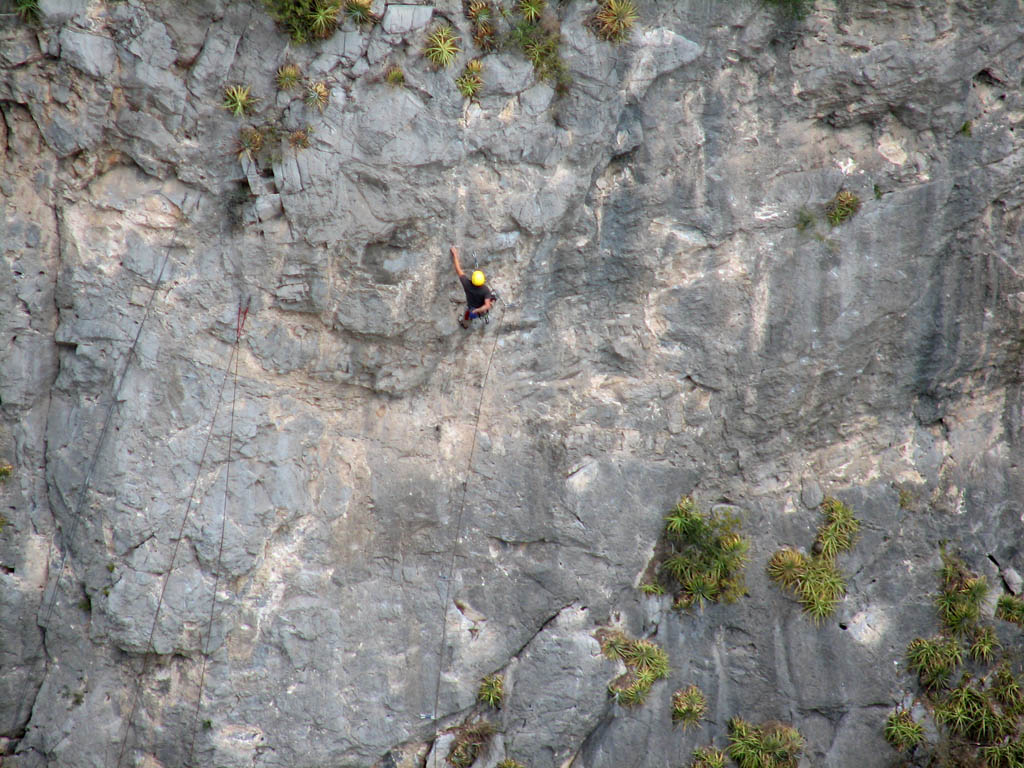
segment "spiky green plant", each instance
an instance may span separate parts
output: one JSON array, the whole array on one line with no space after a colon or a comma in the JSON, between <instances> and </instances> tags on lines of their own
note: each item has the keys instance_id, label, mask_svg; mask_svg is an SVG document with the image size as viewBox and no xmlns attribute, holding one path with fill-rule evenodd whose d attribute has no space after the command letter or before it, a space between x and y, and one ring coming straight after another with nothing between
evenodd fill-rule
<instances>
[{"instance_id":1,"label":"spiky green plant","mask_svg":"<svg viewBox=\"0 0 1024 768\"><path fill-rule=\"evenodd\" d=\"M504 697L504 677L500 674L495 674L484 677L478 691L478 701L492 708L500 708Z\"/></svg>"},{"instance_id":2,"label":"spiky green plant","mask_svg":"<svg viewBox=\"0 0 1024 768\"><path fill-rule=\"evenodd\" d=\"M994 696L1007 713L1013 716L1019 716L1024 714L1024 692L1019 682L1013 674L1008 664L1004 662L997 667L993 675L992 691Z\"/></svg>"},{"instance_id":3,"label":"spiky green plant","mask_svg":"<svg viewBox=\"0 0 1024 768\"><path fill-rule=\"evenodd\" d=\"M324 81L307 82L305 98L305 102L309 107L314 108L321 112L327 107L330 97L330 90Z\"/></svg>"},{"instance_id":4,"label":"spiky green plant","mask_svg":"<svg viewBox=\"0 0 1024 768\"><path fill-rule=\"evenodd\" d=\"M994 629L988 625L976 631L969 652L970 657L975 661L981 663L987 663L991 661L995 651L1001 647Z\"/></svg>"},{"instance_id":5,"label":"spiky green plant","mask_svg":"<svg viewBox=\"0 0 1024 768\"><path fill-rule=\"evenodd\" d=\"M832 560L821 557L808 559L797 587L798 597L805 611L816 624L833 614L838 601L845 595L845 582L841 573Z\"/></svg>"},{"instance_id":6,"label":"spiky green plant","mask_svg":"<svg viewBox=\"0 0 1024 768\"><path fill-rule=\"evenodd\" d=\"M388 84L394 87L399 87L405 85L405 77L404 72L401 67L397 65L393 65L386 70L385 80Z\"/></svg>"},{"instance_id":7,"label":"spiky green plant","mask_svg":"<svg viewBox=\"0 0 1024 768\"><path fill-rule=\"evenodd\" d=\"M924 738L924 729L920 724L914 721L909 711L902 708L897 708L887 718L884 730L885 739L898 751L908 751L922 742Z\"/></svg>"},{"instance_id":8,"label":"spiky green plant","mask_svg":"<svg viewBox=\"0 0 1024 768\"><path fill-rule=\"evenodd\" d=\"M665 587L659 583L655 582L644 582L639 585L640 591L646 595L651 596L661 596L667 593Z\"/></svg>"},{"instance_id":9,"label":"spiky green plant","mask_svg":"<svg viewBox=\"0 0 1024 768\"><path fill-rule=\"evenodd\" d=\"M246 158L253 160L263 147L264 139L264 135L259 129L248 127L240 130L237 140L236 152L239 160Z\"/></svg>"},{"instance_id":10,"label":"spiky green plant","mask_svg":"<svg viewBox=\"0 0 1024 768\"><path fill-rule=\"evenodd\" d=\"M950 690L935 709L936 721L946 725L954 734L982 741L992 741L1002 734L1003 726L1000 719L983 693L978 690L965 679L961 684Z\"/></svg>"},{"instance_id":11,"label":"spiky green plant","mask_svg":"<svg viewBox=\"0 0 1024 768\"><path fill-rule=\"evenodd\" d=\"M599 639L602 651L605 657L613 660L620 659L625 660L633 641L624 633L617 630L602 630L599 634Z\"/></svg>"},{"instance_id":12,"label":"spiky green plant","mask_svg":"<svg viewBox=\"0 0 1024 768\"><path fill-rule=\"evenodd\" d=\"M608 689L611 696L619 705L627 708L643 704L649 691L650 686L633 674L626 674L608 684Z\"/></svg>"},{"instance_id":13,"label":"spiky green plant","mask_svg":"<svg viewBox=\"0 0 1024 768\"><path fill-rule=\"evenodd\" d=\"M627 38L637 19L637 9L632 0L603 0L593 18L593 28L599 37L610 42L622 42Z\"/></svg>"},{"instance_id":14,"label":"spiky green plant","mask_svg":"<svg viewBox=\"0 0 1024 768\"><path fill-rule=\"evenodd\" d=\"M669 673L668 657L664 650L648 640L641 639L635 641L626 649L624 659L627 665L631 666L640 672L650 671L657 679L668 677Z\"/></svg>"},{"instance_id":15,"label":"spiky green plant","mask_svg":"<svg viewBox=\"0 0 1024 768\"><path fill-rule=\"evenodd\" d=\"M628 707L642 704L654 682L669 675L668 655L659 646L645 639L633 640L621 631L602 629L597 634L604 655L610 659L621 659L627 667L627 672L608 684L609 693L618 704Z\"/></svg>"},{"instance_id":16,"label":"spiky green plant","mask_svg":"<svg viewBox=\"0 0 1024 768\"><path fill-rule=\"evenodd\" d=\"M473 59L467 63L463 72L460 76L455 79L455 83L461 95L465 98L470 99L474 99L482 86L483 82L480 72L482 68L481 62L477 59Z\"/></svg>"},{"instance_id":17,"label":"spiky green plant","mask_svg":"<svg viewBox=\"0 0 1024 768\"><path fill-rule=\"evenodd\" d=\"M839 552L849 550L853 546L860 527L860 522L855 518L851 509L839 500L827 496L820 506L825 518L824 523L819 527L816 542L816 548L825 558L835 558Z\"/></svg>"},{"instance_id":18,"label":"spiky green plant","mask_svg":"<svg viewBox=\"0 0 1024 768\"><path fill-rule=\"evenodd\" d=\"M696 748L693 753L693 761L690 768L725 768L727 757L725 753L718 749L712 746Z\"/></svg>"},{"instance_id":19,"label":"spiky green plant","mask_svg":"<svg viewBox=\"0 0 1024 768\"><path fill-rule=\"evenodd\" d=\"M369 0L345 0L344 7L345 15L352 21L360 26L372 26L378 22L378 17L372 12Z\"/></svg>"},{"instance_id":20,"label":"spiky green plant","mask_svg":"<svg viewBox=\"0 0 1024 768\"><path fill-rule=\"evenodd\" d=\"M907 647L907 657L910 668L918 674L920 682L926 689L935 690L944 686L950 677L963 662L963 651L957 641L943 638L934 638L930 639L916 638Z\"/></svg>"},{"instance_id":21,"label":"spiky green plant","mask_svg":"<svg viewBox=\"0 0 1024 768\"><path fill-rule=\"evenodd\" d=\"M276 83L279 89L287 91L296 87L299 83L301 79L301 69L296 65L292 63L286 63L277 70L276 77Z\"/></svg>"},{"instance_id":22,"label":"spiky green plant","mask_svg":"<svg viewBox=\"0 0 1024 768\"><path fill-rule=\"evenodd\" d=\"M1019 598L1012 595L1004 594L998 598L995 611L995 616L1000 619L1013 623L1024 628L1024 599Z\"/></svg>"},{"instance_id":23,"label":"spiky green plant","mask_svg":"<svg viewBox=\"0 0 1024 768\"><path fill-rule=\"evenodd\" d=\"M249 113L254 109L257 99L251 95L251 86L242 84L227 86L224 92L224 99L222 107L237 117L243 116Z\"/></svg>"},{"instance_id":24,"label":"spiky green plant","mask_svg":"<svg viewBox=\"0 0 1024 768\"><path fill-rule=\"evenodd\" d=\"M738 534L739 519L732 515L720 513L702 514L692 498L684 497L665 518L664 538L667 546L667 552L659 567L660 581L674 588L676 593L675 607L683 609L697 606L702 609L706 603L722 600L731 602L744 593L742 570L748 559L749 540Z\"/></svg>"},{"instance_id":25,"label":"spiky green plant","mask_svg":"<svg viewBox=\"0 0 1024 768\"><path fill-rule=\"evenodd\" d=\"M494 12L491 3L487 0L471 0L467 9L467 16L474 25L492 21Z\"/></svg>"},{"instance_id":26,"label":"spiky green plant","mask_svg":"<svg viewBox=\"0 0 1024 768\"><path fill-rule=\"evenodd\" d=\"M337 29L338 17L341 9L338 1L326 2L322 0L318 0L308 14L309 29L313 37L323 39L329 37Z\"/></svg>"},{"instance_id":27,"label":"spiky green plant","mask_svg":"<svg viewBox=\"0 0 1024 768\"><path fill-rule=\"evenodd\" d=\"M546 0L517 0L516 5L516 9L523 18L529 22L535 22L539 20L546 7Z\"/></svg>"},{"instance_id":28,"label":"spiky green plant","mask_svg":"<svg viewBox=\"0 0 1024 768\"><path fill-rule=\"evenodd\" d=\"M290 132L288 138L290 146L296 149L307 149L310 145L310 138L314 130L312 126L307 124L304 128L300 128Z\"/></svg>"},{"instance_id":29,"label":"spiky green plant","mask_svg":"<svg viewBox=\"0 0 1024 768\"><path fill-rule=\"evenodd\" d=\"M853 216L860 208L860 199L853 193L848 190L842 189L836 195L833 199L826 204L826 216L829 222L833 226L838 226Z\"/></svg>"},{"instance_id":30,"label":"spiky green plant","mask_svg":"<svg viewBox=\"0 0 1024 768\"><path fill-rule=\"evenodd\" d=\"M441 24L428 35L424 55L436 68L446 68L452 64L460 50L458 45L459 39L450 25L446 24Z\"/></svg>"},{"instance_id":31,"label":"spiky green plant","mask_svg":"<svg viewBox=\"0 0 1024 768\"><path fill-rule=\"evenodd\" d=\"M511 44L521 50L534 67L535 72L540 79L554 82L556 91L564 92L572 81L566 65L559 52L561 41L560 33L544 24L522 20L512 26L509 37Z\"/></svg>"},{"instance_id":32,"label":"spiky green plant","mask_svg":"<svg viewBox=\"0 0 1024 768\"><path fill-rule=\"evenodd\" d=\"M770 578L785 588L796 589L799 583L807 562L807 557L802 553L791 548L785 548L775 552L770 559L767 566L767 571Z\"/></svg>"},{"instance_id":33,"label":"spiky green plant","mask_svg":"<svg viewBox=\"0 0 1024 768\"><path fill-rule=\"evenodd\" d=\"M13 466L10 464L5 462L0 464L0 484L6 483L9 480L13 473Z\"/></svg>"},{"instance_id":34,"label":"spiky green plant","mask_svg":"<svg viewBox=\"0 0 1024 768\"><path fill-rule=\"evenodd\" d=\"M491 723L484 721L470 725L466 725L456 730L456 735L446 759L449 764L456 768L469 768L476 760L489 743L495 731L494 727Z\"/></svg>"},{"instance_id":35,"label":"spiky green plant","mask_svg":"<svg viewBox=\"0 0 1024 768\"><path fill-rule=\"evenodd\" d=\"M672 718L673 722L682 724L686 728L697 724L704 717L707 707L706 699L702 691L696 685L692 684L686 688L675 691L672 698Z\"/></svg>"},{"instance_id":36,"label":"spiky green plant","mask_svg":"<svg viewBox=\"0 0 1024 768\"><path fill-rule=\"evenodd\" d=\"M526 768L525 765L511 758L505 758L497 763L496 768Z\"/></svg>"},{"instance_id":37,"label":"spiky green plant","mask_svg":"<svg viewBox=\"0 0 1024 768\"><path fill-rule=\"evenodd\" d=\"M733 717L728 724L729 738L728 755L738 764L739 768L795 768L798 758L804 747L804 740L797 730L791 727L779 724L767 726L754 726L738 717Z\"/></svg>"},{"instance_id":38,"label":"spiky green plant","mask_svg":"<svg viewBox=\"0 0 1024 768\"><path fill-rule=\"evenodd\" d=\"M487 52L495 50L498 46L497 31L493 23L488 21L483 21L473 24L473 44L482 51Z\"/></svg>"},{"instance_id":39,"label":"spiky green plant","mask_svg":"<svg viewBox=\"0 0 1024 768\"><path fill-rule=\"evenodd\" d=\"M940 574L941 590L935 601L939 616L946 629L956 637L963 637L974 633L980 614L981 606L987 596L989 589L986 579L971 572L961 558L948 553L943 546L941 553L943 564Z\"/></svg>"},{"instance_id":40,"label":"spiky green plant","mask_svg":"<svg viewBox=\"0 0 1024 768\"><path fill-rule=\"evenodd\" d=\"M32 22L38 20L40 14L38 0L14 0L14 9L17 16L24 22Z\"/></svg>"}]
</instances>

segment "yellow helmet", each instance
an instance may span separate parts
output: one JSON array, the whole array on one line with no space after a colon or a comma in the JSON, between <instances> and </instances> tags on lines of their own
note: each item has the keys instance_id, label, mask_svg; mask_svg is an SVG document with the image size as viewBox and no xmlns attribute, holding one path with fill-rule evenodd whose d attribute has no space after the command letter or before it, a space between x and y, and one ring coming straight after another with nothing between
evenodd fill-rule
<instances>
[{"instance_id":1,"label":"yellow helmet","mask_svg":"<svg viewBox=\"0 0 1024 768\"><path fill-rule=\"evenodd\" d=\"M485 277L483 272L479 270L475 270L472 274L471 281L474 286L482 286L485 282Z\"/></svg>"}]
</instances>

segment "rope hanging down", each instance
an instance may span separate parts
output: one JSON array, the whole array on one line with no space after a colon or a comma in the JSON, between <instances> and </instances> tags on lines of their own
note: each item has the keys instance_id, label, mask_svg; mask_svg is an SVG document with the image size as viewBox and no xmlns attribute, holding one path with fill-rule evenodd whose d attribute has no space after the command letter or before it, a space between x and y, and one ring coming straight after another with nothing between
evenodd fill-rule
<instances>
[{"instance_id":1,"label":"rope hanging down","mask_svg":"<svg viewBox=\"0 0 1024 768\"><path fill-rule=\"evenodd\" d=\"M153 303L161 284L170 253L169 248L165 253L153 290L147 302L143 316L124 362L120 377L106 412L102 428L73 509L71 524L57 571L57 577L41 624L45 629L49 626L67 559L79 522L91 480L112 421L112 416L123 386L129 366L135 354L140 337L150 313Z\"/></svg>"},{"instance_id":2,"label":"rope hanging down","mask_svg":"<svg viewBox=\"0 0 1024 768\"><path fill-rule=\"evenodd\" d=\"M462 495L456 522L456 535L452 551L446 582L445 596L441 608L442 631L438 657L438 663L432 717L435 721L438 716L439 697L441 674L444 663L444 652L447 636L447 623L446 619L448 604L451 597L451 584L454 573L457 552L461 539L462 525L468 487L468 476L471 471L484 395L505 310L503 308L495 329L495 338L490 351L481 385L481 389L476 412L467 466L467 477L463 482Z\"/></svg>"},{"instance_id":3,"label":"rope hanging down","mask_svg":"<svg viewBox=\"0 0 1024 768\"><path fill-rule=\"evenodd\" d=\"M145 651L142 658L142 666L137 676L124 734L114 768L120 768L126 749L131 728L138 705L143 679L147 671L149 658L153 651L153 641L168 583L174 568L177 554L191 510L194 504L196 491L206 457L226 385L233 363L237 356L242 324L247 316L249 306L247 301L244 310L240 307L236 324L236 339L219 389L214 411L195 475L183 518L176 537L167 572L165 573Z\"/></svg>"},{"instance_id":4,"label":"rope hanging down","mask_svg":"<svg viewBox=\"0 0 1024 768\"><path fill-rule=\"evenodd\" d=\"M251 296L243 307L239 307L236 323L236 336L234 354L233 387L231 401L225 474L224 494L222 508L222 515L211 605L203 653L203 658L188 757L186 766L192 766L194 750L205 682L206 669L209 657L213 623L215 617L226 526L230 480L233 440L235 409L237 394L238 366L239 360L238 349L251 300Z\"/></svg>"}]
</instances>

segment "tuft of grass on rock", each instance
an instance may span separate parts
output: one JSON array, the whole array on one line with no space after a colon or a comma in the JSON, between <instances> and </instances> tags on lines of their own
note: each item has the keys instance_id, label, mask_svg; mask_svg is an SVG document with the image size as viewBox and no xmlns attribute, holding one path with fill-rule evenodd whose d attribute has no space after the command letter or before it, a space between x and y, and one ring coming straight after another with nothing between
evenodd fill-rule
<instances>
[{"instance_id":1,"label":"tuft of grass on rock","mask_svg":"<svg viewBox=\"0 0 1024 768\"><path fill-rule=\"evenodd\" d=\"M703 693L694 683L685 689L676 690L672 698L672 719L674 723L681 723L684 728L697 725L704 716L707 708L706 698Z\"/></svg>"},{"instance_id":2,"label":"tuft of grass on rock","mask_svg":"<svg viewBox=\"0 0 1024 768\"><path fill-rule=\"evenodd\" d=\"M1017 626L1024 627L1024 599L1019 598L1005 593L998 598L995 611L995 617L1016 624Z\"/></svg>"},{"instance_id":3,"label":"tuft of grass on rock","mask_svg":"<svg viewBox=\"0 0 1024 768\"><path fill-rule=\"evenodd\" d=\"M775 552L770 559L767 566L767 571L770 578L785 588L796 590L799 586L803 574L806 567L808 558L801 552L787 547Z\"/></svg>"},{"instance_id":4,"label":"tuft of grass on rock","mask_svg":"<svg viewBox=\"0 0 1024 768\"><path fill-rule=\"evenodd\" d=\"M666 517L663 537L665 554L658 567L659 581L674 593L676 609L689 609L695 605L701 608L707 603L720 601L733 602L745 593L742 570L748 560L749 540L738 533L740 520L731 514L701 513L693 499L685 496Z\"/></svg>"},{"instance_id":5,"label":"tuft of grass on rock","mask_svg":"<svg viewBox=\"0 0 1024 768\"><path fill-rule=\"evenodd\" d=\"M755 726L736 716L728 721L728 732L729 744L727 752L740 768L796 768L798 759L804 747L804 740L795 728L778 723Z\"/></svg>"},{"instance_id":6,"label":"tuft of grass on rock","mask_svg":"<svg viewBox=\"0 0 1024 768\"><path fill-rule=\"evenodd\" d=\"M915 638L907 647L907 660L910 667L918 676L923 687L927 689L938 689L945 685L949 678L963 662L963 653L957 641L943 638Z\"/></svg>"},{"instance_id":7,"label":"tuft of grass on rock","mask_svg":"<svg viewBox=\"0 0 1024 768\"><path fill-rule=\"evenodd\" d=\"M497 674L484 677L478 691L478 701L490 707L497 709L501 706L504 696L504 679L503 675Z\"/></svg>"},{"instance_id":8,"label":"tuft of grass on rock","mask_svg":"<svg viewBox=\"0 0 1024 768\"><path fill-rule=\"evenodd\" d=\"M456 86L462 96L467 99L474 99L482 87L483 83L481 72L482 72L482 65L479 59L471 59L466 65L462 74L455 79Z\"/></svg>"},{"instance_id":9,"label":"tuft of grass on rock","mask_svg":"<svg viewBox=\"0 0 1024 768\"><path fill-rule=\"evenodd\" d=\"M446 759L449 764L456 768L469 768L486 748L489 744L495 731L494 727L491 723L484 721L477 723L463 726L456 730L456 735Z\"/></svg>"},{"instance_id":10,"label":"tuft of grass on rock","mask_svg":"<svg viewBox=\"0 0 1024 768\"><path fill-rule=\"evenodd\" d=\"M560 54L561 37L557 25L534 22L523 19L512 27L509 38L512 46L518 48L531 63L537 76L542 80L554 82L556 90L564 91L571 82L567 67Z\"/></svg>"},{"instance_id":11,"label":"tuft of grass on rock","mask_svg":"<svg viewBox=\"0 0 1024 768\"><path fill-rule=\"evenodd\" d=\"M929 639L915 638L907 648L907 664L918 676L936 723L943 727L940 744L951 755L956 755L956 765L983 766L987 768L1021 768L1024 764L1024 694L1011 666L1015 661L1006 654L996 668L985 671L985 667L995 660L1000 644L994 626L980 625L981 607L989 591L987 580L971 571L963 560L941 547L942 564L939 574L940 590L935 600L943 634ZM1004 594L997 603L996 615L1001 618L1014 609L1009 601L1018 599ZM968 668L961 673L959 668L965 663L965 655L971 659ZM952 682L959 673L959 682Z\"/></svg>"},{"instance_id":12,"label":"tuft of grass on rock","mask_svg":"<svg viewBox=\"0 0 1024 768\"><path fill-rule=\"evenodd\" d=\"M426 45L423 52L425 56L436 69L447 68L453 63L460 50L458 43L459 39L451 25L447 24L441 24L433 29L428 36Z\"/></svg>"},{"instance_id":13,"label":"tuft of grass on rock","mask_svg":"<svg viewBox=\"0 0 1024 768\"><path fill-rule=\"evenodd\" d=\"M0 463L0 484L5 484L10 479L13 474L13 466L9 463Z\"/></svg>"},{"instance_id":14,"label":"tuft of grass on rock","mask_svg":"<svg viewBox=\"0 0 1024 768\"><path fill-rule=\"evenodd\" d=\"M488 52L496 49L498 45L495 8L489 0L471 0L467 9L467 16L471 23L473 34L473 42L482 52Z\"/></svg>"},{"instance_id":15,"label":"tuft of grass on rock","mask_svg":"<svg viewBox=\"0 0 1024 768\"><path fill-rule=\"evenodd\" d=\"M14 12L22 21L28 23L38 21L40 13L38 0L14 0Z\"/></svg>"},{"instance_id":16,"label":"tuft of grass on rock","mask_svg":"<svg viewBox=\"0 0 1024 768\"><path fill-rule=\"evenodd\" d=\"M598 637L604 655L611 659L622 659L628 671L608 684L609 693L618 704L625 707L637 706L643 703L653 683L660 679L667 678L670 672L667 655L663 649L648 640L630 638L623 632L616 630L599 630Z\"/></svg>"},{"instance_id":17,"label":"tuft of grass on rock","mask_svg":"<svg viewBox=\"0 0 1024 768\"><path fill-rule=\"evenodd\" d=\"M245 127L240 130L237 140L236 147L236 153L240 161L246 158L254 160L264 145L264 133L257 128Z\"/></svg>"},{"instance_id":18,"label":"tuft of grass on rock","mask_svg":"<svg viewBox=\"0 0 1024 768\"><path fill-rule=\"evenodd\" d=\"M337 28L341 6L336 2L321 2L315 3L308 15L309 29L313 37L319 39L325 39L331 36Z\"/></svg>"},{"instance_id":19,"label":"tuft of grass on rock","mask_svg":"<svg viewBox=\"0 0 1024 768\"><path fill-rule=\"evenodd\" d=\"M316 81L306 84L305 102L309 107L317 109L319 112L323 112L329 103L330 95L330 90L324 81Z\"/></svg>"},{"instance_id":20,"label":"tuft of grass on rock","mask_svg":"<svg viewBox=\"0 0 1024 768\"><path fill-rule=\"evenodd\" d=\"M977 630L974 635L971 645L968 652L970 657L977 663L988 663L992 661L996 650L1000 649L1001 647L994 629L990 626L986 626Z\"/></svg>"},{"instance_id":21,"label":"tuft of grass on rock","mask_svg":"<svg viewBox=\"0 0 1024 768\"><path fill-rule=\"evenodd\" d=\"M275 80L278 87L281 90L287 91L297 87L301 80L302 75L301 70L296 64L290 63L286 63L280 67L277 71Z\"/></svg>"},{"instance_id":22,"label":"tuft of grass on rock","mask_svg":"<svg viewBox=\"0 0 1024 768\"><path fill-rule=\"evenodd\" d=\"M941 572L941 591L934 601L939 613L939 617L947 631L956 637L963 637L973 634L980 616L981 606L987 596L989 589L986 579L971 572L959 557L947 553L943 547L941 554L943 565Z\"/></svg>"},{"instance_id":23,"label":"tuft of grass on rock","mask_svg":"<svg viewBox=\"0 0 1024 768\"><path fill-rule=\"evenodd\" d=\"M992 677L991 691L996 700L1010 716L1018 717L1024 714L1024 692L1020 683L1014 675L1008 663L1004 661L995 670Z\"/></svg>"},{"instance_id":24,"label":"tuft of grass on rock","mask_svg":"<svg viewBox=\"0 0 1024 768\"><path fill-rule=\"evenodd\" d=\"M727 759L727 755L720 750L712 746L696 748L693 753L693 759L690 768L725 768Z\"/></svg>"},{"instance_id":25,"label":"tuft of grass on rock","mask_svg":"<svg viewBox=\"0 0 1024 768\"><path fill-rule=\"evenodd\" d=\"M826 497L821 505L824 519L817 532L814 548L815 553L811 558L792 548L786 548L776 551L770 559L767 568L769 577L794 594L807 614L817 624L833 614L838 601L846 594L845 579L836 564L836 555L853 547L861 524L848 506L832 497Z\"/></svg>"},{"instance_id":26,"label":"tuft of grass on rock","mask_svg":"<svg viewBox=\"0 0 1024 768\"><path fill-rule=\"evenodd\" d=\"M264 0L264 6L270 15L295 43L302 44L329 37L336 31L341 8L339 0Z\"/></svg>"},{"instance_id":27,"label":"tuft of grass on rock","mask_svg":"<svg viewBox=\"0 0 1024 768\"><path fill-rule=\"evenodd\" d=\"M350 20L359 26L372 26L380 22L380 20L377 15L372 12L369 0L345 0L343 8L345 16Z\"/></svg>"},{"instance_id":28,"label":"tuft of grass on rock","mask_svg":"<svg viewBox=\"0 0 1024 768\"><path fill-rule=\"evenodd\" d=\"M601 0L600 4L592 19L592 26L597 36L604 40L615 43L623 42L628 38L637 19L637 10L633 0Z\"/></svg>"},{"instance_id":29,"label":"tuft of grass on rock","mask_svg":"<svg viewBox=\"0 0 1024 768\"><path fill-rule=\"evenodd\" d=\"M237 117L242 117L252 112L255 107L257 100L251 93L251 86L247 85L238 84L227 86L224 91L224 99L222 103L222 107Z\"/></svg>"},{"instance_id":30,"label":"tuft of grass on rock","mask_svg":"<svg viewBox=\"0 0 1024 768\"><path fill-rule=\"evenodd\" d=\"M851 509L840 501L832 497L826 497L822 503L821 508L825 518L824 523L819 527L815 544L815 549L823 558L833 559L841 552L851 549L856 540L861 523L855 518Z\"/></svg>"},{"instance_id":31,"label":"tuft of grass on rock","mask_svg":"<svg viewBox=\"0 0 1024 768\"><path fill-rule=\"evenodd\" d=\"M385 74L385 81L390 85L394 87L400 87L405 85L405 74L401 67L397 65L390 66Z\"/></svg>"},{"instance_id":32,"label":"tuft of grass on rock","mask_svg":"<svg viewBox=\"0 0 1024 768\"><path fill-rule=\"evenodd\" d=\"M808 560L797 588L798 598L804 610L816 624L820 624L824 619L832 615L838 602L846 593L845 580L833 560L823 557L815 557Z\"/></svg>"},{"instance_id":33,"label":"tuft of grass on rock","mask_svg":"<svg viewBox=\"0 0 1024 768\"><path fill-rule=\"evenodd\" d=\"M920 724L914 721L909 710L899 708L890 713L887 719L884 730L884 736L887 742L898 751L902 752L911 750L924 740L924 729Z\"/></svg>"},{"instance_id":34,"label":"tuft of grass on rock","mask_svg":"<svg viewBox=\"0 0 1024 768\"><path fill-rule=\"evenodd\" d=\"M521 16L528 22L538 22L547 6L546 0L516 0L516 9Z\"/></svg>"},{"instance_id":35,"label":"tuft of grass on rock","mask_svg":"<svg viewBox=\"0 0 1024 768\"><path fill-rule=\"evenodd\" d=\"M861 203L860 199L852 192L842 189L836 195L833 199L826 204L826 218L833 227L838 226L851 218L859 210Z\"/></svg>"},{"instance_id":36,"label":"tuft of grass on rock","mask_svg":"<svg viewBox=\"0 0 1024 768\"><path fill-rule=\"evenodd\" d=\"M290 132L288 137L289 145L293 148L299 150L308 148L310 145L310 138L313 133L313 126L307 124L304 128L300 128Z\"/></svg>"},{"instance_id":37,"label":"tuft of grass on rock","mask_svg":"<svg viewBox=\"0 0 1024 768\"><path fill-rule=\"evenodd\" d=\"M525 765L511 758L505 758L496 764L496 768L526 768Z\"/></svg>"}]
</instances>

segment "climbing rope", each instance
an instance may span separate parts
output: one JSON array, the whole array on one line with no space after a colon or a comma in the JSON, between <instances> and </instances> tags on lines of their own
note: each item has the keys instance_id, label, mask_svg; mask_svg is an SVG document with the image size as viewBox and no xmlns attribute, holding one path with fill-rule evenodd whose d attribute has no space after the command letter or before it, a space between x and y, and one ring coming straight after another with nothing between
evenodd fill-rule
<instances>
[{"instance_id":1,"label":"climbing rope","mask_svg":"<svg viewBox=\"0 0 1024 768\"><path fill-rule=\"evenodd\" d=\"M127 354L118 382L106 412L100 434L73 508L71 524L57 571L57 577L41 623L45 629L49 626L67 559L79 522L91 480L112 421L113 412L118 401L129 366L135 354L140 337L149 315L155 298L159 290L170 253L169 247L163 258L156 282L146 305L143 316Z\"/></svg>"},{"instance_id":2,"label":"climbing rope","mask_svg":"<svg viewBox=\"0 0 1024 768\"><path fill-rule=\"evenodd\" d=\"M237 395L238 368L239 360L238 349L251 302L251 296L243 307L239 307L236 325L236 335L234 353L233 389L231 401L222 514L212 599L203 654L199 686L193 723L188 759L185 765L192 766L195 742L199 723L199 716L204 688L206 670L210 652L210 646L217 602L217 593L222 562L228 504L234 425L235 408Z\"/></svg>"},{"instance_id":3,"label":"climbing rope","mask_svg":"<svg viewBox=\"0 0 1024 768\"><path fill-rule=\"evenodd\" d=\"M451 597L451 584L454 572L458 548L461 540L462 526L468 487L468 476L471 471L483 401L502 322L504 318L504 307L495 328L494 339L488 357L475 416L472 436L467 465L467 476L462 485L462 495L456 522L456 534L454 542L445 585L445 594L441 609L441 619L442 629L439 651L432 719L437 720L438 712L441 674L444 663L444 651L447 638L447 616L448 604Z\"/></svg>"},{"instance_id":4,"label":"climbing rope","mask_svg":"<svg viewBox=\"0 0 1024 768\"><path fill-rule=\"evenodd\" d=\"M243 311L240 307L236 329L236 339L219 389L216 403L193 482L183 518L176 537L169 564L162 583L151 628L143 655L141 668L137 676L128 717L115 768L120 768L126 749L131 728L138 705L143 679L146 673L150 656L153 651L153 642L168 583L174 568L176 558L190 513L194 504L196 491L206 457L226 385L233 362L237 359L239 330L248 310L248 303Z\"/></svg>"}]
</instances>

